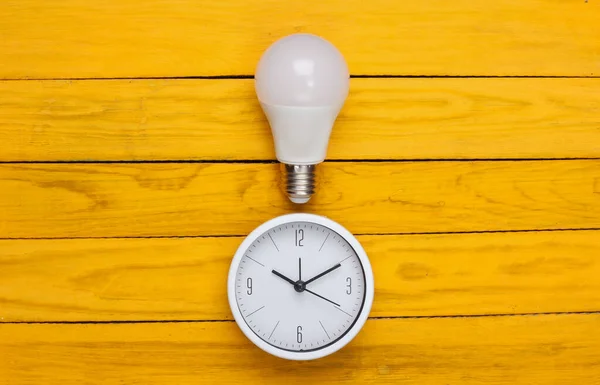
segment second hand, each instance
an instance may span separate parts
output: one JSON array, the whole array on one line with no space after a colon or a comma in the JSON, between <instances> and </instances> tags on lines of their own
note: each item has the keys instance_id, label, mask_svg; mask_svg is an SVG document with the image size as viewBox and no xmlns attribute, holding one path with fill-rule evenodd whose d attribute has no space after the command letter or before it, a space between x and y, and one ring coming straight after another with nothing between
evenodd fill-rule
<instances>
[{"instance_id":1,"label":"second hand","mask_svg":"<svg viewBox=\"0 0 600 385\"><path fill-rule=\"evenodd\" d=\"M304 291L309 292L309 293L318 297L324 300L333 304L338 307L340 307L341 306L337 303L322 296L310 290L305 288Z\"/></svg>"}]
</instances>

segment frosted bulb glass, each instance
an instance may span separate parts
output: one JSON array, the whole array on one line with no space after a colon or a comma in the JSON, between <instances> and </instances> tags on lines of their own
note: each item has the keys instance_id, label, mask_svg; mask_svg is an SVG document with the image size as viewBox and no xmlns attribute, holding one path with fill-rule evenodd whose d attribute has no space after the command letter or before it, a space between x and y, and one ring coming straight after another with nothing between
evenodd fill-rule
<instances>
[{"instance_id":1,"label":"frosted bulb glass","mask_svg":"<svg viewBox=\"0 0 600 385\"><path fill-rule=\"evenodd\" d=\"M329 42L317 36L308 34L294 34L278 40L267 49L259 61L255 76L255 88L259 100L272 129L277 159L286 165L286 190L291 200L296 203L306 203L314 192L314 168L325 159L331 131L338 114L348 94L349 86L349 73L347 65L341 53Z\"/></svg>"}]
</instances>

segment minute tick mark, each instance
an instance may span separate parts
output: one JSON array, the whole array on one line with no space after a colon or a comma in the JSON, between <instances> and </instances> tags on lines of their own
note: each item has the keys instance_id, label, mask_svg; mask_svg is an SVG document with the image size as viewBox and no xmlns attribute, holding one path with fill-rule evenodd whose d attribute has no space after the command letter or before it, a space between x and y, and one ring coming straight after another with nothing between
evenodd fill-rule
<instances>
[{"instance_id":1,"label":"minute tick mark","mask_svg":"<svg viewBox=\"0 0 600 385\"><path fill-rule=\"evenodd\" d=\"M265 267L265 265L252 258L247 255L246 256L247 258L255 262L263 267Z\"/></svg>"},{"instance_id":2,"label":"minute tick mark","mask_svg":"<svg viewBox=\"0 0 600 385\"><path fill-rule=\"evenodd\" d=\"M334 306L336 309L342 312L351 317L353 316L340 308L341 307Z\"/></svg>"},{"instance_id":3,"label":"minute tick mark","mask_svg":"<svg viewBox=\"0 0 600 385\"><path fill-rule=\"evenodd\" d=\"M319 322L322 328L326 334L329 339L331 339L331 338L325 328L321 321L319 319Z\"/></svg>"},{"instance_id":4,"label":"minute tick mark","mask_svg":"<svg viewBox=\"0 0 600 385\"><path fill-rule=\"evenodd\" d=\"M322 250L325 244L325 243L328 239L330 235L330 233L328 233L320 248L319 249L319 253Z\"/></svg>"},{"instance_id":5,"label":"minute tick mark","mask_svg":"<svg viewBox=\"0 0 600 385\"><path fill-rule=\"evenodd\" d=\"M246 317L250 317L251 316L257 312L265 307L266 306L263 306L259 308L246 316Z\"/></svg>"},{"instance_id":6,"label":"minute tick mark","mask_svg":"<svg viewBox=\"0 0 600 385\"><path fill-rule=\"evenodd\" d=\"M268 338L269 339L271 338L274 332L278 326L280 322L279 320L274 327L271 333Z\"/></svg>"},{"instance_id":7,"label":"minute tick mark","mask_svg":"<svg viewBox=\"0 0 600 385\"><path fill-rule=\"evenodd\" d=\"M272 242L278 252L280 251L278 247L270 234L268 232L267 236L268 235Z\"/></svg>"},{"instance_id":8,"label":"minute tick mark","mask_svg":"<svg viewBox=\"0 0 600 385\"><path fill-rule=\"evenodd\" d=\"M350 258L354 256L352 255L351 255L347 257L338 263L341 263Z\"/></svg>"}]
</instances>

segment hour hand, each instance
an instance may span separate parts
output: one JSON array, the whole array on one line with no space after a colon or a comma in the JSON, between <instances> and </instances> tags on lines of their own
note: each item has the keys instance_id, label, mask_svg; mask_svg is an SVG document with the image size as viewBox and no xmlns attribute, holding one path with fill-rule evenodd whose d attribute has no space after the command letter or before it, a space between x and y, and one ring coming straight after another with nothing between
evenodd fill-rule
<instances>
[{"instance_id":1,"label":"hour hand","mask_svg":"<svg viewBox=\"0 0 600 385\"><path fill-rule=\"evenodd\" d=\"M296 282L287 277L280 273L274 270L272 270L272 273L286 281L291 284L294 285L296 284Z\"/></svg>"}]
</instances>

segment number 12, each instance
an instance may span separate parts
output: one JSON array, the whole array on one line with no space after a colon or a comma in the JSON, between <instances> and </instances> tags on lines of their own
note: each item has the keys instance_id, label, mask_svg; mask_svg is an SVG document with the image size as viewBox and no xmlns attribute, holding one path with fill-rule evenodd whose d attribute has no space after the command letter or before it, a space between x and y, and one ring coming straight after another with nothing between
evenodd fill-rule
<instances>
[{"instance_id":1,"label":"number 12","mask_svg":"<svg viewBox=\"0 0 600 385\"><path fill-rule=\"evenodd\" d=\"M298 229L295 233L295 245L299 247L303 247L302 241L304 240L304 230L302 229Z\"/></svg>"}]
</instances>

